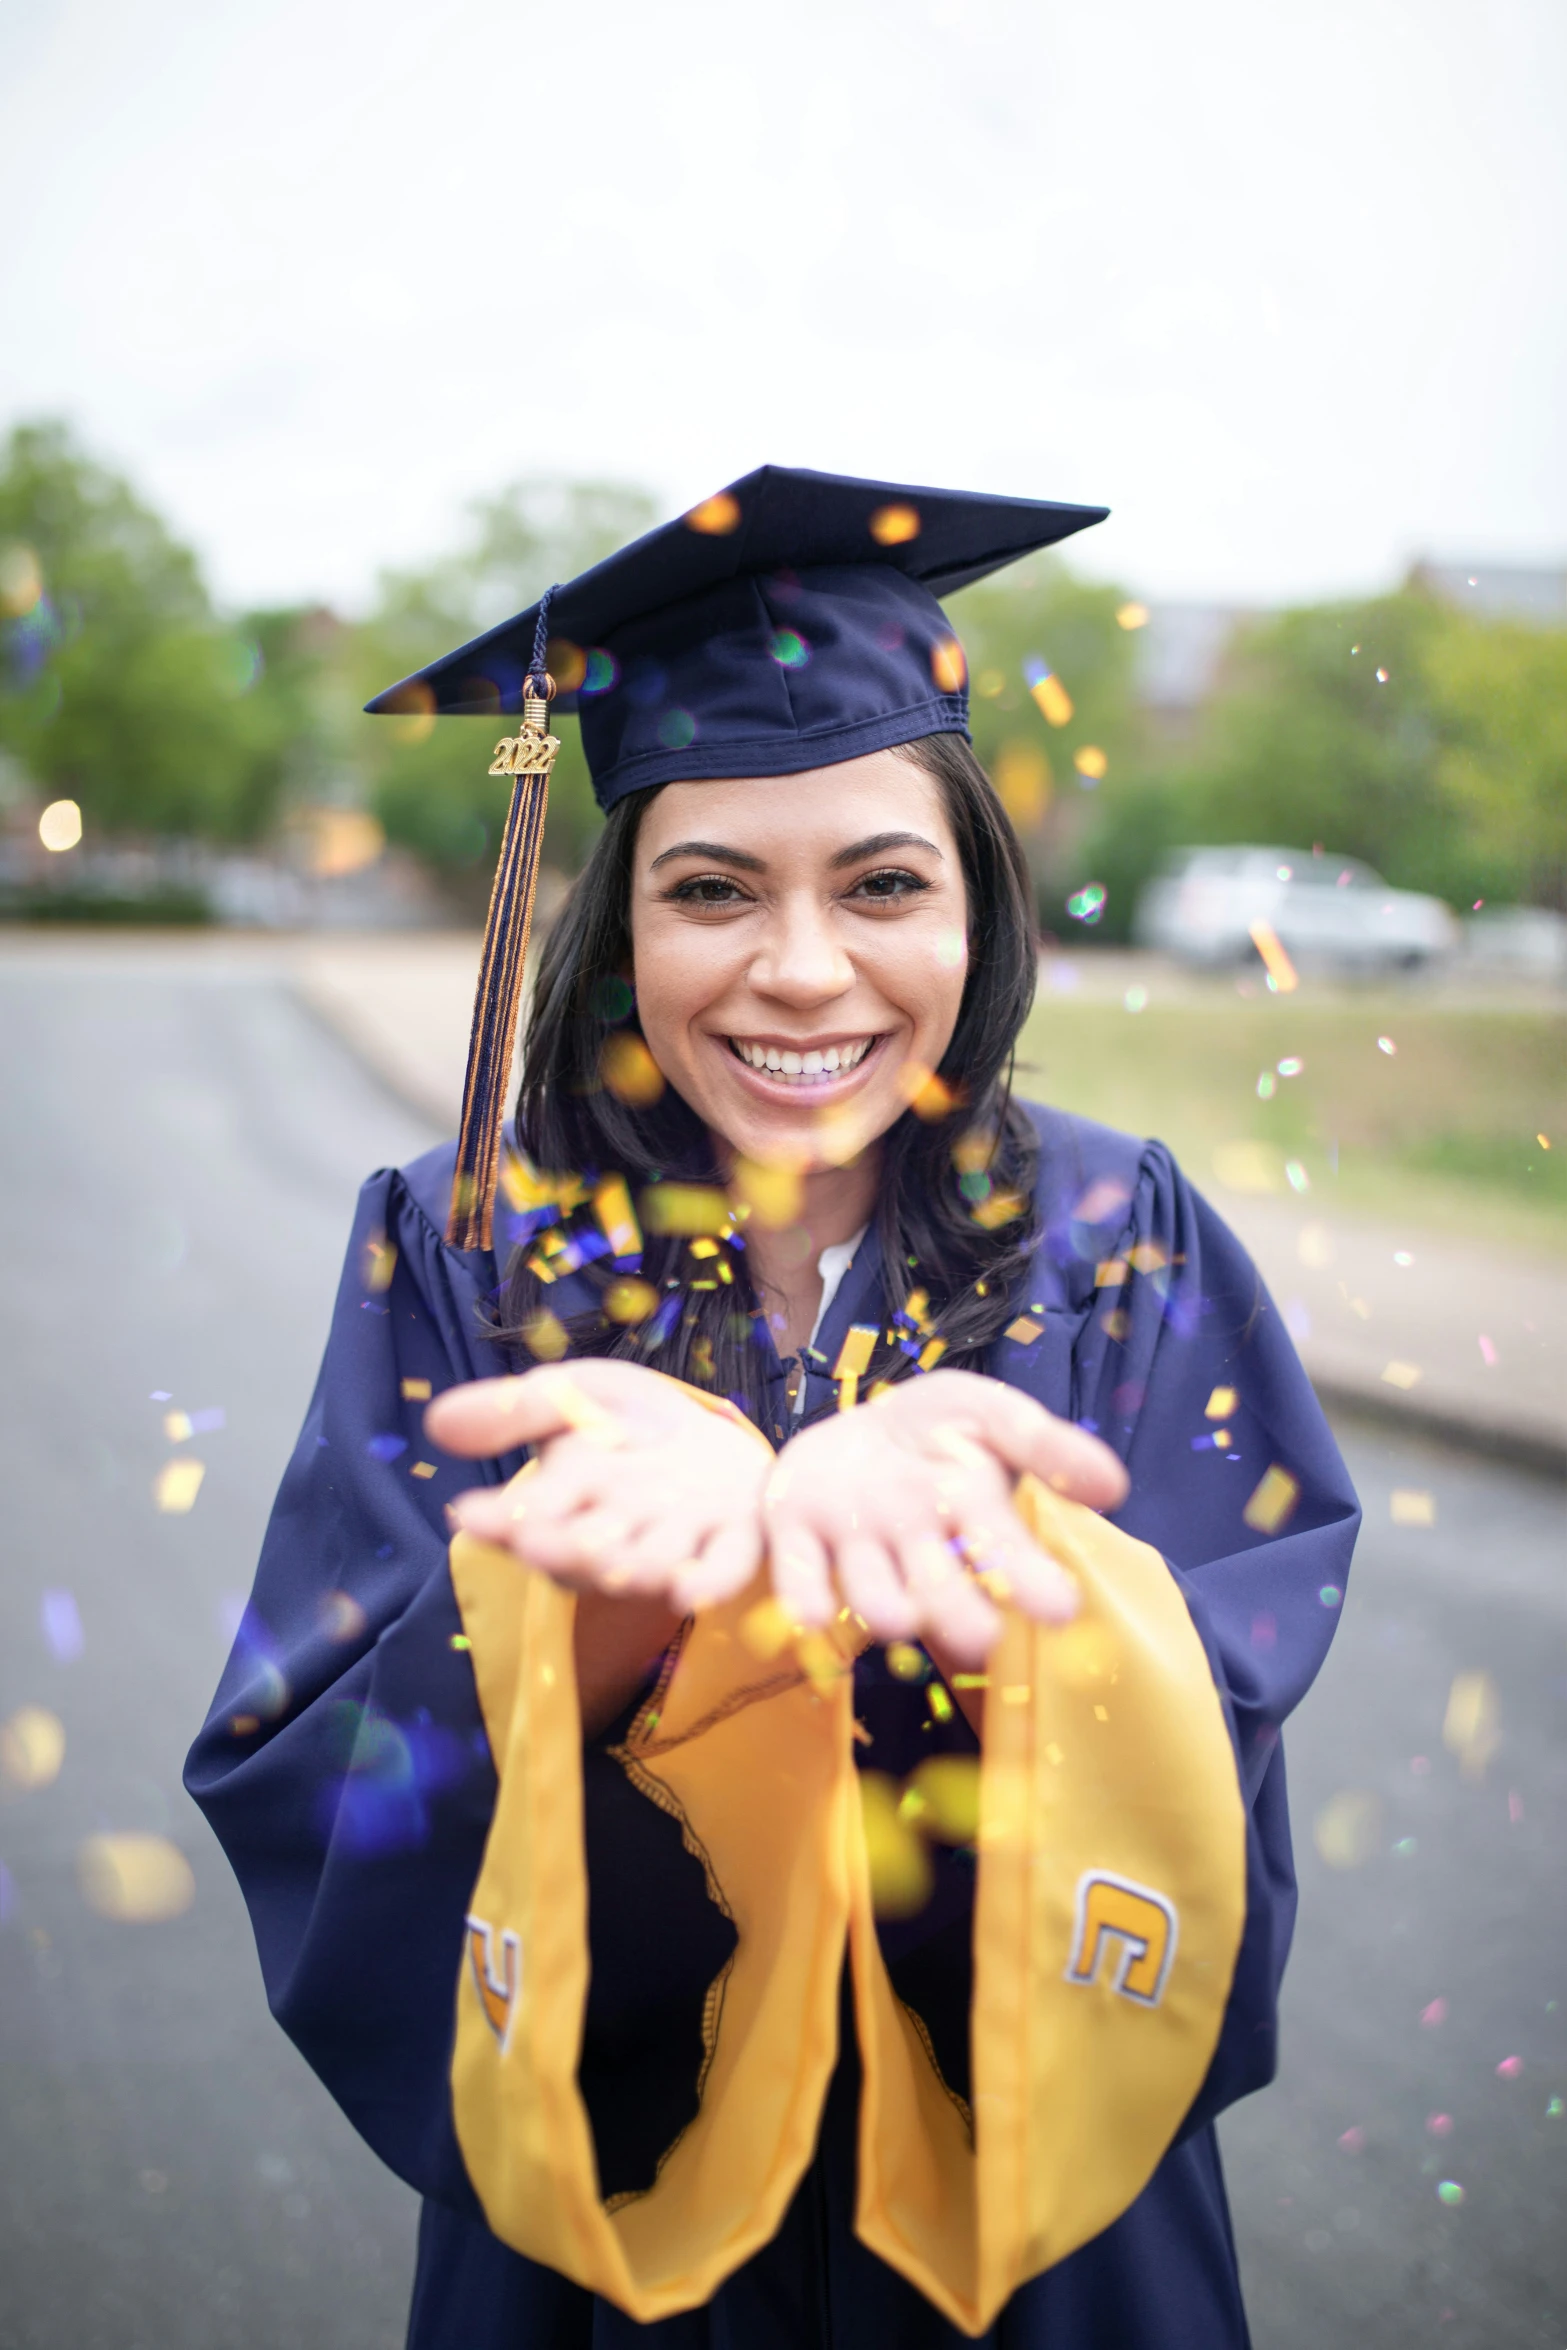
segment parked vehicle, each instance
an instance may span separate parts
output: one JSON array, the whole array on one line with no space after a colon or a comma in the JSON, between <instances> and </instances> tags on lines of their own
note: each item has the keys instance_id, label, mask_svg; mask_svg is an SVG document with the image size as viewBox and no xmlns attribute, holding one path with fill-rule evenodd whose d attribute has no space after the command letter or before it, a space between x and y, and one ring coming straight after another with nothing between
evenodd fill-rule
<instances>
[{"instance_id":1,"label":"parked vehicle","mask_svg":"<svg viewBox=\"0 0 1567 2350\"><path fill-rule=\"evenodd\" d=\"M1450 954L1460 942L1459 926L1450 908L1435 898L1390 887L1364 862L1331 853L1251 846L1186 849L1175 853L1139 898L1132 928L1136 942L1197 964L1216 965L1251 958L1256 951L1252 925L1266 923L1294 960L1363 968L1416 968Z\"/></svg>"}]
</instances>

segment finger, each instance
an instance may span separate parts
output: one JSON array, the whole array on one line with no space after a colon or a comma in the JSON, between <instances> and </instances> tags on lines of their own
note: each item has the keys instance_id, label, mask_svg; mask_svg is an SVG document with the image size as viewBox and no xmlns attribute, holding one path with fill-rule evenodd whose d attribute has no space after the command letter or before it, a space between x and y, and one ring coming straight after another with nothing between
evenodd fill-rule
<instances>
[{"instance_id":1,"label":"finger","mask_svg":"<svg viewBox=\"0 0 1567 2350\"><path fill-rule=\"evenodd\" d=\"M837 1546L835 1561L838 1584L846 1603L859 1615L877 1642L912 1638L921 1624L920 1612L886 1543L868 1535L852 1534Z\"/></svg>"},{"instance_id":2,"label":"finger","mask_svg":"<svg viewBox=\"0 0 1567 2350\"><path fill-rule=\"evenodd\" d=\"M1115 1454L1096 1436L1055 1415L1017 1389L974 1373L933 1373L924 1384L934 1391L923 1403L923 1412L940 1424L944 1419L963 1433L980 1439L1014 1474L1035 1473L1055 1491L1098 1510L1117 1508L1128 1492L1127 1472ZM938 1390L941 1379L951 1384Z\"/></svg>"},{"instance_id":3,"label":"finger","mask_svg":"<svg viewBox=\"0 0 1567 2350\"><path fill-rule=\"evenodd\" d=\"M691 1565L711 1526L711 1517L695 1508L664 1510L640 1525L622 1546L621 1555L626 1574L626 1589L635 1590L671 1588L678 1571Z\"/></svg>"},{"instance_id":4,"label":"finger","mask_svg":"<svg viewBox=\"0 0 1567 2350\"><path fill-rule=\"evenodd\" d=\"M1033 1540L1012 1509L975 1509L964 1513L956 1529L970 1566L987 1595L1000 1604L1013 1604L1035 1621L1056 1624L1066 1623L1079 1611L1080 1591L1075 1579Z\"/></svg>"},{"instance_id":5,"label":"finger","mask_svg":"<svg viewBox=\"0 0 1567 2350\"><path fill-rule=\"evenodd\" d=\"M461 1457L485 1457L574 1431L602 1445L614 1445L627 1418L667 1424L672 1414L701 1411L674 1380L641 1366L587 1357L567 1364L542 1366L521 1375L471 1382L448 1390L427 1407L424 1424L431 1441Z\"/></svg>"},{"instance_id":6,"label":"finger","mask_svg":"<svg viewBox=\"0 0 1567 2350\"><path fill-rule=\"evenodd\" d=\"M693 1566L672 1578L673 1603L687 1612L733 1597L753 1580L762 1561L763 1543L760 1521L753 1517L727 1521L701 1542Z\"/></svg>"},{"instance_id":7,"label":"finger","mask_svg":"<svg viewBox=\"0 0 1567 2350\"><path fill-rule=\"evenodd\" d=\"M827 1550L815 1532L797 1522L786 1521L781 1528L767 1527L771 1574L775 1592L786 1609L802 1624L822 1626L832 1620L837 1604L833 1591Z\"/></svg>"},{"instance_id":8,"label":"finger","mask_svg":"<svg viewBox=\"0 0 1567 2350\"><path fill-rule=\"evenodd\" d=\"M897 1546L898 1563L930 1638L959 1665L973 1669L983 1662L1000 1634L1000 1614L940 1537L928 1534L904 1538Z\"/></svg>"}]
</instances>

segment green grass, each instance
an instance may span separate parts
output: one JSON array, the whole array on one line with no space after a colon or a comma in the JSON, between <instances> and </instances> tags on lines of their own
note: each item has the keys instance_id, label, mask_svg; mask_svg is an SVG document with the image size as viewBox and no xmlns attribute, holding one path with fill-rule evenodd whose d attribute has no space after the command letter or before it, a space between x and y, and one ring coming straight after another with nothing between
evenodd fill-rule
<instances>
[{"instance_id":1,"label":"green grass","mask_svg":"<svg viewBox=\"0 0 1567 2350\"><path fill-rule=\"evenodd\" d=\"M1211 997L1130 1013L1119 1004L1042 994L1019 1044L1019 1092L1166 1141L1199 1185L1242 1176L1242 1188L1289 1190L1285 1166L1293 1160L1322 1204L1567 1255L1567 1021L1547 1011L1446 1009L1390 997L1240 997L1215 986ZM1275 1076L1272 1099L1259 1099L1256 1084L1265 1071ZM1277 1076L1277 1063L1293 1057L1304 1065L1294 1077ZM1391 1038L1394 1055L1378 1049L1378 1036Z\"/></svg>"}]
</instances>

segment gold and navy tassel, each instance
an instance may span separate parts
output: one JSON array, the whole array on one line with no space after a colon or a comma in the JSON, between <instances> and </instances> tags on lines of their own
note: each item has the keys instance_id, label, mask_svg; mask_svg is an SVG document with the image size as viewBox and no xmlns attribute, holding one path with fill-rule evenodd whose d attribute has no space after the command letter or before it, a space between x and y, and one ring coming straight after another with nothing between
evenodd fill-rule
<instances>
[{"instance_id":1,"label":"gold and navy tassel","mask_svg":"<svg viewBox=\"0 0 1567 2350\"><path fill-rule=\"evenodd\" d=\"M549 774L561 744L547 731L549 706L557 689L545 666L550 592L542 599L536 627L532 667L523 687L522 726L517 735L497 743L489 774L514 776L515 780L488 910L467 1063L462 1114L446 1238L449 1245L463 1249L491 1247L500 1146L547 807Z\"/></svg>"}]
</instances>

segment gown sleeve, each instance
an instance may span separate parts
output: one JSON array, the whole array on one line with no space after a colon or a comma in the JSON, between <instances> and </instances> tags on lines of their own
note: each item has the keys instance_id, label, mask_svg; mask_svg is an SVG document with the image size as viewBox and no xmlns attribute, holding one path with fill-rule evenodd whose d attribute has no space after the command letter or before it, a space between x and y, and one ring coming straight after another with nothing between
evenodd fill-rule
<instances>
[{"instance_id":1,"label":"gown sleeve","mask_svg":"<svg viewBox=\"0 0 1567 2350\"><path fill-rule=\"evenodd\" d=\"M1280 1728L1316 1677L1336 1626L1361 1513L1354 1489L1281 1317L1244 1249L1159 1143L1148 1145L1131 1186L1124 1229L1099 1262L1097 1291L1075 1350L1073 1412L1122 1454L1132 1490L1114 1523L1164 1555L1202 1640L1229 1727L1246 1814L1247 1911L1242 1943L1218 2049L1183 2136L1274 2077L1278 1996L1297 1902Z\"/></svg>"},{"instance_id":2,"label":"gown sleeve","mask_svg":"<svg viewBox=\"0 0 1567 2350\"><path fill-rule=\"evenodd\" d=\"M225 1849L249 1909L269 2002L278 2020L375 2152L421 2193L478 2212L452 2124L450 2066L467 1917L496 1803L496 1776L450 1570L445 1504L459 1490L514 1473L521 1456L481 1464L442 1456L421 1434L427 1398L451 1385L507 1368L484 1330L493 1259L447 1248L437 1225L450 1176L450 1149L402 1171L376 1174L362 1189L316 1389L273 1510L249 1602L208 1718L188 1757L185 1782ZM580 2081L607 2184L634 2183L695 2106L703 2000L733 1941L671 1819L629 1794L624 1774L598 1740L581 1755L593 1981L585 2017Z\"/></svg>"}]
</instances>

